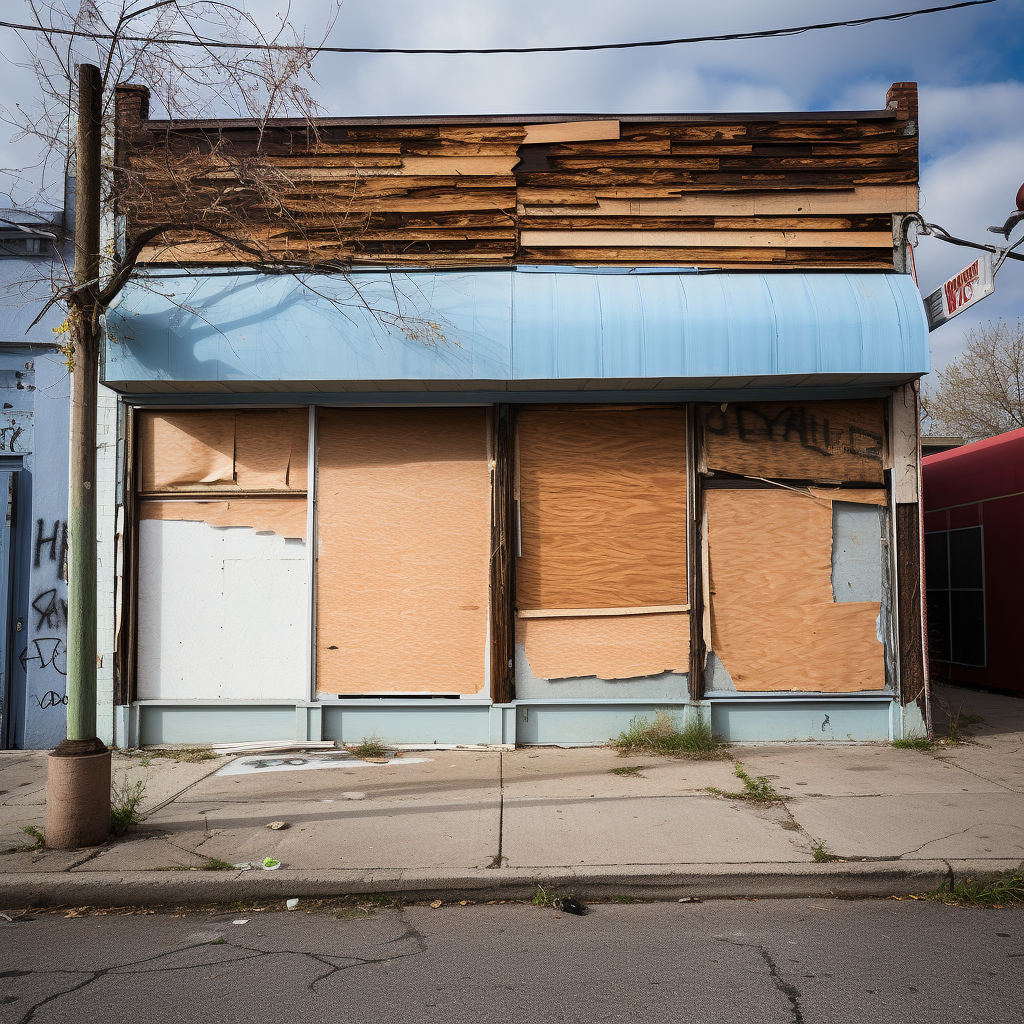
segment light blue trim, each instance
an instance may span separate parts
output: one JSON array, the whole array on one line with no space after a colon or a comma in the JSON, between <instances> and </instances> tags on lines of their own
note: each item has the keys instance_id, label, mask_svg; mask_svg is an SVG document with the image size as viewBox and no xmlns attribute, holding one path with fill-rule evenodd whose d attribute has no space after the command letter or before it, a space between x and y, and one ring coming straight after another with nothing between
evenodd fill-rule
<instances>
[{"instance_id":1,"label":"light blue trim","mask_svg":"<svg viewBox=\"0 0 1024 1024\"><path fill-rule=\"evenodd\" d=\"M206 743L268 740L332 740L349 744L374 735L385 742L434 744L603 745L624 730L637 715L652 720L659 710L668 710L681 726L696 716L710 721L713 729L730 742L886 741L905 735L924 735L924 725L916 705L903 710L889 695L874 693L870 695L710 695L698 704L680 700L567 699L518 701L502 705L456 701L420 701L396 699L353 700L283 705L252 702L142 703L125 710L116 732L117 744Z\"/></svg>"},{"instance_id":2,"label":"light blue trim","mask_svg":"<svg viewBox=\"0 0 1024 1024\"><path fill-rule=\"evenodd\" d=\"M608 272L611 268L581 268L571 272L470 271L366 272L346 276L217 274L194 276L149 274L126 287L106 316L105 381L110 384L190 382L240 387L244 382L328 383L336 390L365 382L367 392L397 390L395 382L448 382L454 391L481 384L494 390L540 382L566 382L568 388L662 386L666 380L699 390L729 379L741 387L800 386L808 376L817 384L853 384L870 374L874 383L899 383L929 372L927 327L921 298L909 276L891 274L772 273Z\"/></svg>"}]
</instances>

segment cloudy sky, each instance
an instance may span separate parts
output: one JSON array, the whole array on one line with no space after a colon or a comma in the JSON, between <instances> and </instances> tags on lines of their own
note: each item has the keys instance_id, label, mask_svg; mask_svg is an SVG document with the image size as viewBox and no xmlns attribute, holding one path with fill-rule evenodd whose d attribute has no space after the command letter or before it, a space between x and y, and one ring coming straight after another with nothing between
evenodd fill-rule
<instances>
[{"instance_id":1,"label":"cloudy sky","mask_svg":"<svg viewBox=\"0 0 1024 1024\"><path fill-rule=\"evenodd\" d=\"M770 111L882 108L889 84L910 79L921 84L922 215L962 237L992 241L985 228L1006 219L1024 177L1024 0L1001 0L984 6L863 27L835 29L788 38L577 54L436 57L324 55L316 60L314 93L326 112L341 115L467 113ZM658 0L345 0L328 40L338 45L426 47L528 46L639 40L774 28L907 10L940 4L939 0L723 0L714 3ZM967 331L991 319L1024 317L1024 264L1010 261L997 278L996 294L931 335L934 368L958 354ZM18 68L24 47L11 31L0 28L0 105L33 104L33 79ZM965 251L925 237L916 252L920 285L926 293L973 258ZM311 41L322 33L328 5L322 0L294 0L288 18ZM0 126L0 167L24 167L34 162L34 154ZM285 0L247 0L246 8L270 29ZM29 21L26 0L5 0L3 19ZM19 192L12 176L0 174L0 190Z\"/></svg>"}]
</instances>

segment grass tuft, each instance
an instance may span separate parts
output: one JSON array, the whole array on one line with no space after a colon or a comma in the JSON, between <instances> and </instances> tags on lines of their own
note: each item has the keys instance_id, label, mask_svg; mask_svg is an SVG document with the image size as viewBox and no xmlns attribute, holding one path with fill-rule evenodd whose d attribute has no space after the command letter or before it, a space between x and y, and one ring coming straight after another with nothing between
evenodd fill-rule
<instances>
[{"instance_id":1,"label":"grass tuft","mask_svg":"<svg viewBox=\"0 0 1024 1024\"><path fill-rule=\"evenodd\" d=\"M145 796L146 782L141 780L131 785L125 775L120 784L112 783L110 821L111 832L116 836L123 836L129 828L143 820L138 810Z\"/></svg>"},{"instance_id":2,"label":"grass tuft","mask_svg":"<svg viewBox=\"0 0 1024 1024\"><path fill-rule=\"evenodd\" d=\"M358 758L381 757L385 757L388 752L387 748L383 745L377 737L364 738L360 744L351 749L351 753Z\"/></svg>"},{"instance_id":3,"label":"grass tuft","mask_svg":"<svg viewBox=\"0 0 1024 1024\"><path fill-rule=\"evenodd\" d=\"M553 888L548 888L541 884L539 884L531 902L533 906L544 907L553 907L556 899L572 898L572 893L563 892Z\"/></svg>"},{"instance_id":4,"label":"grass tuft","mask_svg":"<svg viewBox=\"0 0 1024 1024\"><path fill-rule=\"evenodd\" d=\"M986 881L981 881L969 877L954 884L952 888L944 887L925 895L927 899L949 905L995 909L1024 904L1024 863L1019 868L1005 872Z\"/></svg>"},{"instance_id":5,"label":"grass tuft","mask_svg":"<svg viewBox=\"0 0 1024 1024\"><path fill-rule=\"evenodd\" d=\"M965 701L961 701L955 707L949 699L940 696L936 702L947 719L947 736L944 742L951 745L958 745L972 742L972 734L967 731L968 727L979 724L984 721L983 717L974 713L964 711Z\"/></svg>"},{"instance_id":6,"label":"grass tuft","mask_svg":"<svg viewBox=\"0 0 1024 1024\"><path fill-rule=\"evenodd\" d=\"M234 865L228 862L212 857L206 857L206 863L202 866L201 870L221 871L232 871L236 870Z\"/></svg>"},{"instance_id":7,"label":"grass tuft","mask_svg":"<svg viewBox=\"0 0 1024 1024\"><path fill-rule=\"evenodd\" d=\"M735 761L734 774L744 783L744 790L740 792L723 791L715 787L706 787L707 792L730 799L743 800L763 804L782 802L781 798L771 784L768 778L763 776L752 778L744 771L741 762Z\"/></svg>"},{"instance_id":8,"label":"grass tuft","mask_svg":"<svg viewBox=\"0 0 1024 1024\"><path fill-rule=\"evenodd\" d=\"M901 749L912 749L926 751L931 751L931 744L925 737L914 737L912 738L905 738L893 740L892 744L894 748Z\"/></svg>"},{"instance_id":9,"label":"grass tuft","mask_svg":"<svg viewBox=\"0 0 1024 1024\"><path fill-rule=\"evenodd\" d=\"M713 733L709 724L702 718L693 719L685 724L682 730L678 729L674 717L667 711L661 710L656 712L653 724L644 716L635 716L627 729L611 742L621 755L650 753L698 759L716 759L722 757L725 745L720 738Z\"/></svg>"},{"instance_id":10,"label":"grass tuft","mask_svg":"<svg viewBox=\"0 0 1024 1024\"><path fill-rule=\"evenodd\" d=\"M826 851L823 842L821 840L812 846L812 852L813 860L817 863L823 863L836 862L841 860L841 858Z\"/></svg>"},{"instance_id":11,"label":"grass tuft","mask_svg":"<svg viewBox=\"0 0 1024 1024\"><path fill-rule=\"evenodd\" d=\"M609 770L609 773L622 777L634 777L645 778L641 772L648 766L640 765L634 765L632 766L621 766Z\"/></svg>"},{"instance_id":12,"label":"grass tuft","mask_svg":"<svg viewBox=\"0 0 1024 1024\"><path fill-rule=\"evenodd\" d=\"M43 832L35 826L29 825L22 827L22 832L34 839L34 844L26 848L16 848L17 852L34 851L38 851L45 848L45 838Z\"/></svg>"}]
</instances>

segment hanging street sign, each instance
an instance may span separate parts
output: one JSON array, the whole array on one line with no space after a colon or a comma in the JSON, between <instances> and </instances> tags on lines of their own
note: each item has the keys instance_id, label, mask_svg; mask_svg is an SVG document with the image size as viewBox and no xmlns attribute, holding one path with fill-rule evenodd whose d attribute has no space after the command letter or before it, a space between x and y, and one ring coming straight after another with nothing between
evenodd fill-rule
<instances>
[{"instance_id":1,"label":"hanging street sign","mask_svg":"<svg viewBox=\"0 0 1024 1024\"><path fill-rule=\"evenodd\" d=\"M942 286L923 299L931 332L968 308L994 292L994 279L991 255L985 252L957 274L945 281Z\"/></svg>"}]
</instances>

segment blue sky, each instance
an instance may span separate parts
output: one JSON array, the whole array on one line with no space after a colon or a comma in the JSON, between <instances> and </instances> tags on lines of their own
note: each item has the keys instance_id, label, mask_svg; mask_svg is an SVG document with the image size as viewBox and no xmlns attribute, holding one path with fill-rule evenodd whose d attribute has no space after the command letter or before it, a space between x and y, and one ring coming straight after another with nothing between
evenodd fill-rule
<instances>
[{"instance_id":1,"label":"blue sky","mask_svg":"<svg viewBox=\"0 0 1024 1024\"><path fill-rule=\"evenodd\" d=\"M1005 219L1024 176L1024 0L1002 0L985 6L859 28L845 28L780 39L566 55L427 57L395 56L320 56L314 66L314 92L326 112L341 115L461 113L726 111L880 108L892 81L917 80L921 96L922 214L956 234L978 240L994 240L984 229ZM345 0L329 40L340 45L453 46L538 45L635 40L777 27L879 14L933 5L919 0L722 0L715 3L649 0ZM997 278L995 294L931 335L934 366L941 366L961 349L966 331L990 319L1024 317L1024 264L1009 262ZM927 292L971 260L967 251L925 238L916 252L920 285ZM21 43L0 29L0 51L9 63L0 76L0 104L32 103L31 79L13 71ZM295 0L287 17L313 41L325 22L325 0ZM0 166L26 166L33 156L0 129ZM266 0L249 0L246 6L262 24L270 25L284 5ZM7 0L4 17L24 18L25 0Z\"/></svg>"}]
</instances>

